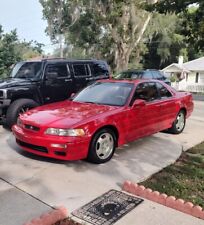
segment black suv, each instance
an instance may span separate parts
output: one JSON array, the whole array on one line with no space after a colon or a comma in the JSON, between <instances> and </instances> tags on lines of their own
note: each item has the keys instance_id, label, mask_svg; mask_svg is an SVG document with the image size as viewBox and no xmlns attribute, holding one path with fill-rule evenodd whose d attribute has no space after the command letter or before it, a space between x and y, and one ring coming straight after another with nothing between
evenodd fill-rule
<instances>
[{"instance_id":1,"label":"black suv","mask_svg":"<svg viewBox=\"0 0 204 225\"><path fill-rule=\"evenodd\" d=\"M56 59L44 59L37 61L25 61L17 63L12 70L9 78L0 80L0 124L4 124L10 127L16 123L19 113L23 113L29 109L37 106L67 99L71 94L76 92L94 81L101 79L108 79L110 75L109 68L106 62L98 60L78 60Z\"/></svg>"},{"instance_id":2,"label":"black suv","mask_svg":"<svg viewBox=\"0 0 204 225\"><path fill-rule=\"evenodd\" d=\"M170 80L167 79L161 71L157 70L128 70L120 73L115 76L115 79L153 79L160 80L164 82L169 85L171 85L171 84Z\"/></svg>"}]
</instances>

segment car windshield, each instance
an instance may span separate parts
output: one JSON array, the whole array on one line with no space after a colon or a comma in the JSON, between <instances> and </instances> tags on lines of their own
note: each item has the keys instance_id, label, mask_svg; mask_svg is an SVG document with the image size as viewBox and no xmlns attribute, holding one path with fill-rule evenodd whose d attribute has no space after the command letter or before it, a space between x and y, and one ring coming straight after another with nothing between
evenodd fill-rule
<instances>
[{"instance_id":1,"label":"car windshield","mask_svg":"<svg viewBox=\"0 0 204 225\"><path fill-rule=\"evenodd\" d=\"M96 83L89 86L77 94L73 99L74 102L80 102L97 104L108 105L117 106L121 106L125 105L127 101L134 86L134 84L130 83L109 82L96 82Z\"/></svg>"},{"instance_id":2,"label":"car windshield","mask_svg":"<svg viewBox=\"0 0 204 225\"><path fill-rule=\"evenodd\" d=\"M142 77L143 73L142 71L125 71L123 72L122 72L116 75L115 78L118 79L140 79Z\"/></svg>"},{"instance_id":3,"label":"car windshield","mask_svg":"<svg viewBox=\"0 0 204 225\"><path fill-rule=\"evenodd\" d=\"M39 78L39 77L41 73L41 67L42 63L40 62L18 62L14 67L11 72L10 77L15 78L21 78L28 79Z\"/></svg>"}]
</instances>

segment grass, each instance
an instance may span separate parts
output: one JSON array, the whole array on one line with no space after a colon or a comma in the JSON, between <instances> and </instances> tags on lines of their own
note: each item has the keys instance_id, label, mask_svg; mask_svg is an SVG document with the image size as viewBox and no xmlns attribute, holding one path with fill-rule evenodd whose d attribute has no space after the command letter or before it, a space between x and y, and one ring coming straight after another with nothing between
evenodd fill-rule
<instances>
[{"instance_id":1,"label":"grass","mask_svg":"<svg viewBox=\"0 0 204 225\"><path fill-rule=\"evenodd\" d=\"M193 202L194 204L199 205L204 208L204 142L192 148L186 152L182 153L181 157L173 164L167 167L147 180L141 183L144 186L168 195L172 195L178 198L181 198L187 201Z\"/></svg>"}]
</instances>

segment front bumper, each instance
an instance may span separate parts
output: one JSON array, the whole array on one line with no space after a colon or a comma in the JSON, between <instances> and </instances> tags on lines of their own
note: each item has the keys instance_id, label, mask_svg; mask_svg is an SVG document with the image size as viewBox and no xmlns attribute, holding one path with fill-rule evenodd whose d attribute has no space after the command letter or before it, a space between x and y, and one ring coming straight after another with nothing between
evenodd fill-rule
<instances>
[{"instance_id":1,"label":"front bumper","mask_svg":"<svg viewBox=\"0 0 204 225\"><path fill-rule=\"evenodd\" d=\"M0 99L0 109L6 108L11 104L11 100L9 99Z\"/></svg>"},{"instance_id":2,"label":"front bumper","mask_svg":"<svg viewBox=\"0 0 204 225\"><path fill-rule=\"evenodd\" d=\"M77 160L84 159L87 157L88 153L90 138L88 137L81 137L83 138L75 137L58 137L49 135L41 136L43 135L38 135L38 133L33 131L28 131L16 125L12 126L12 130L16 139L17 144L24 150L31 153L38 155L57 159L66 160ZM50 146L53 144L62 145L67 146L64 148L59 148Z\"/></svg>"}]
</instances>

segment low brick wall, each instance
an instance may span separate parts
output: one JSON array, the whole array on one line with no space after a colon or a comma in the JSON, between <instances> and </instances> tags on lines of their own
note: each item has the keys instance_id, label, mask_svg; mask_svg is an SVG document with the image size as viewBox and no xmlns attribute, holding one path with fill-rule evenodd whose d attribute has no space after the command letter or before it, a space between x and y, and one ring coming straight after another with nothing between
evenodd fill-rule
<instances>
[{"instance_id":1,"label":"low brick wall","mask_svg":"<svg viewBox=\"0 0 204 225\"><path fill-rule=\"evenodd\" d=\"M66 218L67 218L68 213L66 208L62 206L62 207L57 208L47 213L41 215L40 217L33 219L30 221L24 224L25 225L54 225L56 222L64 220ZM64 224L62 222L62 224L60 223L62 225Z\"/></svg>"},{"instance_id":2,"label":"low brick wall","mask_svg":"<svg viewBox=\"0 0 204 225\"><path fill-rule=\"evenodd\" d=\"M185 201L181 199L177 199L173 196L167 196L166 194L160 193L156 191L152 191L151 189L145 187L129 181L125 181L123 185L123 190L134 195L136 195L147 199L171 208L182 212L193 216L204 220L204 209L199 206L197 206L190 202L185 202Z\"/></svg>"}]
</instances>

